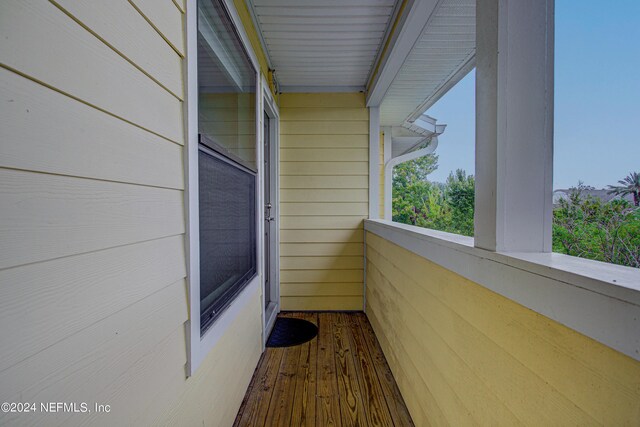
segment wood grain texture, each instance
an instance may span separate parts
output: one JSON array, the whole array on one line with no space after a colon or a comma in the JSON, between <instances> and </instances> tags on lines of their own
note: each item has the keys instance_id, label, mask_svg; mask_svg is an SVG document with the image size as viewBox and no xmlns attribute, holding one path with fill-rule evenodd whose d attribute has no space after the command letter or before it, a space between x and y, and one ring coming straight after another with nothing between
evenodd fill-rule
<instances>
[{"instance_id":1,"label":"wood grain texture","mask_svg":"<svg viewBox=\"0 0 640 427\"><path fill-rule=\"evenodd\" d=\"M176 189L184 189L182 150L181 146L123 121L5 69L0 68L0 101L3 107L0 117L0 139L8 143L0 144L0 166L4 167L112 181L124 182Z\"/></svg>"},{"instance_id":2,"label":"wood grain texture","mask_svg":"<svg viewBox=\"0 0 640 427\"><path fill-rule=\"evenodd\" d=\"M345 426L349 425L372 426L394 426L412 427L413 423L370 325L364 313L348 313L282 312L279 316L305 319L317 325L319 329L317 337L308 342L297 346L284 348L266 348L236 419L234 426L266 427L295 426Z\"/></svg>"},{"instance_id":3,"label":"wood grain texture","mask_svg":"<svg viewBox=\"0 0 640 427\"><path fill-rule=\"evenodd\" d=\"M0 249L0 268L14 266L175 235L182 234L184 229L183 195L181 191L26 172L14 170L0 169L0 196L3 201L3 218L0 228L0 240L4 243Z\"/></svg>"},{"instance_id":4,"label":"wood grain texture","mask_svg":"<svg viewBox=\"0 0 640 427\"><path fill-rule=\"evenodd\" d=\"M11 0L3 3L0 25L0 37L4 40L0 47L0 56L4 65L39 82L43 83L75 98L180 144L184 140L182 102L159 85L51 3L39 0ZM55 58L48 62L42 58Z\"/></svg>"},{"instance_id":5,"label":"wood grain texture","mask_svg":"<svg viewBox=\"0 0 640 427\"><path fill-rule=\"evenodd\" d=\"M405 250L369 233L367 239L367 311L403 393L408 396L420 396L417 400L408 399L407 404L415 419L424 417L432 424L477 422L483 424L585 424L634 425L640 417L640 363Z\"/></svg>"},{"instance_id":6,"label":"wood grain texture","mask_svg":"<svg viewBox=\"0 0 640 427\"><path fill-rule=\"evenodd\" d=\"M148 23L140 13L126 0L118 0L107 3L99 1L65 0L51 0L58 6L129 61L147 74L177 97L183 100L182 59ZM161 8L163 2L158 1L154 8Z\"/></svg>"}]
</instances>

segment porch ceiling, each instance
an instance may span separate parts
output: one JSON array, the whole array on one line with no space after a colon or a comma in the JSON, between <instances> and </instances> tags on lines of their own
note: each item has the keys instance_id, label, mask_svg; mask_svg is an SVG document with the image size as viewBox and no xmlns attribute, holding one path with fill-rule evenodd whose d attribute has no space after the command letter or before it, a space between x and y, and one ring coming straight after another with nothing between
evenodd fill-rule
<instances>
[{"instance_id":1,"label":"porch ceiling","mask_svg":"<svg viewBox=\"0 0 640 427\"><path fill-rule=\"evenodd\" d=\"M424 112L473 68L475 55L475 0L441 0L435 7L422 31L386 92L380 107L380 122L382 126L399 126L407 120L411 122Z\"/></svg>"},{"instance_id":2,"label":"porch ceiling","mask_svg":"<svg viewBox=\"0 0 640 427\"><path fill-rule=\"evenodd\" d=\"M276 75L283 92L301 90L364 90L367 81L395 8L395 0L247 0L257 25L272 68L276 70Z\"/></svg>"}]
</instances>

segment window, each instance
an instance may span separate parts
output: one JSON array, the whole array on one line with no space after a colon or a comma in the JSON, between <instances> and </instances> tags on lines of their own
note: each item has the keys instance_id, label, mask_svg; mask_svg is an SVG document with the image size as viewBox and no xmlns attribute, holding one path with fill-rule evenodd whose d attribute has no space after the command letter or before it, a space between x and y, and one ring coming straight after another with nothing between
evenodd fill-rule
<instances>
[{"instance_id":1,"label":"window","mask_svg":"<svg viewBox=\"0 0 640 427\"><path fill-rule=\"evenodd\" d=\"M221 1L199 1L198 12L197 55L198 61L198 154L200 278L200 333L203 334L257 273L256 158L256 71L244 49L230 17Z\"/></svg>"}]
</instances>

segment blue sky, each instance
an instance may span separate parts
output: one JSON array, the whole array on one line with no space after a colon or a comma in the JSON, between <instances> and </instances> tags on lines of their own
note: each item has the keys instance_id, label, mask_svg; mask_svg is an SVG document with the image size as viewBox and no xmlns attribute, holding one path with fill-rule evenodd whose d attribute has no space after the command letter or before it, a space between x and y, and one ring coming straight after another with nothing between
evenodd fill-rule
<instances>
[{"instance_id":1,"label":"blue sky","mask_svg":"<svg viewBox=\"0 0 640 427\"><path fill-rule=\"evenodd\" d=\"M577 184L578 179L599 189L615 182L633 171L640 171L640 46L640 0L618 0L608 3L592 0L556 0L555 95L554 188L564 188ZM474 168L474 148L475 130L474 103L475 73L473 71L426 112L448 126L439 140L439 169L431 175L430 180L444 181L451 170L461 168L472 174Z\"/></svg>"}]
</instances>

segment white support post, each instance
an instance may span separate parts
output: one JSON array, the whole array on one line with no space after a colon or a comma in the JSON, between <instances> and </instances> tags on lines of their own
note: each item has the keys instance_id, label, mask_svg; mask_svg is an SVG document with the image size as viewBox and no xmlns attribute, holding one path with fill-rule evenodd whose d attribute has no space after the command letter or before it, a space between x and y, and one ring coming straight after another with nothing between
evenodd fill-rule
<instances>
[{"instance_id":1,"label":"white support post","mask_svg":"<svg viewBox=\"0 0 640 427\"><path fill-rule=\"evenodd\" d=\"M389 182L387 182L387 173L385 169L385 165L391 160L392 152L392 128L389 126L383 127L384 139L384 144L383 173L384 183L383 206L384 212L380 213L383 215L383 219L391 221L392 217L387 214L387 205L389 206L389 210L391 210L391 199L392 195L391 193L392 177L389 177ZM387 196L387 189L389 190L389 194Z\"/></svg>"},{"instance_id":2,"label":"white support post","mask_svg":"<svg viewBox=\"0 0 640 427\"><path fill-rule=\"evenodd\" d=\"M369 219L380 219L379 204L379 193L380 189L379 170L380 140L380 112L379 107L370 107L369 110Z\"/></svg>"},{"instance_id":3,"label":"white support post","mask_svg":"<svg viewBox=\"0 0 640 427\"><path fill-rule=\"evenodd\" d=\"M476 168L475 246L493 251L510 252L551 252L553 146L554 0L523 1L519 0L478 0L476 11Z\"/></svg>"}]
</instances>

